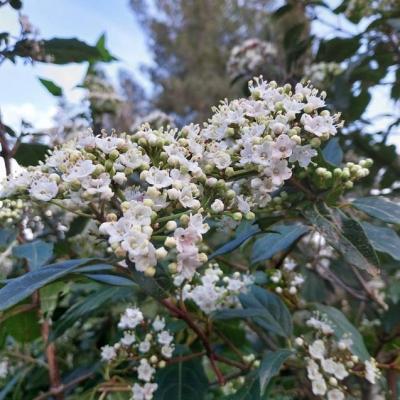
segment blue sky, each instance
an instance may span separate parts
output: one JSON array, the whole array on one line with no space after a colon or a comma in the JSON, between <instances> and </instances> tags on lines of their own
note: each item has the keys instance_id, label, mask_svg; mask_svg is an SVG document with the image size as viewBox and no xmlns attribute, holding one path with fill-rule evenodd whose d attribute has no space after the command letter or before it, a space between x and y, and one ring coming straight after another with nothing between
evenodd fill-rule
<instances>
[{"instance_id":1,"label":"blue sky","mask_svg":"<svg viewBox=\"0 0 400 400\"><path fill-rule=\"evenodd\" d=\"M24 0L24 6L22 12L28 16L32 24L39 28L41 37L46 38L57 37L76 37L93 45L100 35L105 31L107 36L107 46L119 60L105 67L107 71L113 78L121 67L137 74L142 80L146 79L140 74L139 67L141 63L151 63L151 57L146 47L145 38L128 5L128 0ZM37 63L33 66L23 64L20 60L16 66L7 61L0 67L0 107L4 121L13 126L18 126L21 116L31 121L39 128L46 128L51 122L51 117L56 109L56 99L50 95L40 83L37 78L42 77L53 80L65 90L68 98L72 100L77 99L82 95L81 90L73 88L81 82L86 66L79 64L72 64L65 66L61 66ZM19 29L17 13L9 7L0 7L0 30L9 31L17 33Z\"/></svg>"},{"instance_id":2,"label":"blue sky","mask_svg":"<svg viewBox=\"0 0 400 400\"><path fill-rule=\"evenodd\" d=\"M110 76L115 79L117 71L121 68L127 69L135 74L145 86L149 87L149 83L139 70L139 65L151 63L151 56L146 46L146 39L126 0L24 0L23 13L28 15L32 24L39 28L41 37L46 38L57 37L76 37L93 45L104 31L107 36L107 46L120 61L106 65L106 69ZM7 61L0 67L0 108L4 122L18 129L22 117L34 124L36 128L42 129L49 128L52 123L52 117L56 111L57 100L46 91L37 78L42 77L52 80L62 87L69 100L78 100L82 95L82 91L74 87L81 82L86 66L81 64L71 64L64 66L37 63L33 66L24 64L20 61L16 66ZM379 119L374 117L396 106L389 99L388 86L382 86L373 90L372 99L367 115L374 118L374 126L383 129L391 122L386 119ZM17 13L9 7L0 7L0 31L11 31L17 33L19 29ZM339 18L320 8L320 16L329 23L354 32L363 28L349 23L343 18ZM313 23L313 32L321 37L335 36L332 29L319 23ZM400 144L400 133L391 136L391 142ZM334 6L338 0L329 0Z\"/></svg>"}]
</instances>

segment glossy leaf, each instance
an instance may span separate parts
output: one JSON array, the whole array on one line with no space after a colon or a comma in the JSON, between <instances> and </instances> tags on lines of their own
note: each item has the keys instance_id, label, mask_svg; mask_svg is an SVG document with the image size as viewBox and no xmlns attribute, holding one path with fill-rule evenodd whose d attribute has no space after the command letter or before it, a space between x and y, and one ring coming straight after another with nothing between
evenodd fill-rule
<instances>
[{"instance_id":1,"label":"glossy leaf","mask_svg":"<svg viewBox=\"0 0 400 400\"><path fill-rule=\"evenodd\" d=\"M326 317L333 329L335 337L339 340L343 338L343 336L350 334L350 337L353 342L351 346L352 353L356 355L363 361L369 360L370 356L363 340L363 338L357 329L351 324L343 313L336 308L324 305L318 304L317 309Z\"/></svg>"},{"instance_id":2,"label":"glossy leaf","mask_svg":"<svg viewBox=\"0 0 400 400\"><path fill-rule=\"evenodd\" d=\"M59 320L55 322L53 331L51 337L53 340L62 334L78 320L85 321L90 316L94 315L103 310L105 305L109 305L118 302L126 302L134 300L134 292L132 288L124 287L113 287L107 286L105 287L101 287L78 302L74 302L74 303Z\"/></svg>"},{"instance_id":3,"label":"glossy leaf","mask_svg":"<svg viewBox=\"0 0 400 400\"><path fill-rule=\"evenodd\" d=\"M210 255L209 260L216 257L230 252L234 250L251 237L255 235L260 232L260 228L256 224L252 224L246 221L240 225L237 230L234 239L233 239L222 246Z\"/></svg>"},{"instance_id":4,"label":"glossy leaf","mask_svg":"<svg viewBox=\"0 0 400 400\"><path fill-rule=\"evenodd\" d=\"M253 285L249 291L240 295L239 298L243 308L247 310L255 310L262 312L262 317L253 317L252 319L261 327L268 332L271 332L283 337L291 337L293 329L291 315L283 301L276 295L260 287Z\"/></svg>"},{"instance_id":5,"label":"glossy leaf","mask_svg":"<svg viewBox=\"0 0 400 400\"><path fill-rule=\"evenodd\" d=\"M8 281L4 287L0 289L0 311L6 310L29 296L40 288L65 276L71 272L79 266L83 265L91 261L89 259L80 259L76 260L71 260L49 265L27 273L21 276Z\"/></svg>"},{"instance_id":6,"label":"glossy leaf","mask_svg":"<svg viewBox=\"0 0 400 400\"><path fill-rule=\"evenodd\" d=\"M130 279L126 277L120 275L106 274L98 274L100 273L94 274L86 273L85 276L89 278L98 282L114 286L126 286L130 287L135 286L135 283Z\"/></svg>"},{"instance_id":7,"label":"glossy leaf","mask_svg":"<svg viewBox=\"0 0 400 400\"><path fill-rule=\"evenodd\" d=\"M52 81L43 78L39 78L39 80L42 84L52 95L57 97L61 97L63 94L62 88L56 84Z\"/></svg>"},{"instance_id":8,"label":"glossy leaf","mask_svg":"<svg viewBox=\"0 0 400 400\"><path fill-rule=\"evenodd\" d=\"M280 349L268 353L264 356L258 371L259 375L261 393L263 394L270 381L272 377L278 374L281 367L286 360L293 352L288 349Z\"/></svg>"},{"instance_id":9,"label":"glossy leaf","mask_svg":"<svg viewBox=\"0 0 400 400\"><path fill-rule=\"evenodd\" d=\"M273 225L269 229L274 232L264 234L255 240L252 251L252 263L257 263L269 259L279 252L286 250L303 235L308 232L309 228L306 226L299 223L282 223Z\"/></svg>"},{"instance_id":10,"label":"glossy leaf","mask_svg":"<svg viewBox=\"0 0 400 400\"><path fill-rule=\"evenodd\" d=\"M339 143L339 139L337 138L333 138L329 140L329 141L323 149L322 152L323 157L326 162L335 166L340 166L343 160L343 151Z\"/></svg>"},{"instance_id":11,"label":"glossy leaf","mask_svg":"<svg viewBox=\"0 0 400 400\"><path fill-rule=\"evenodd\" d=\"M53 244L45 242L41 240L37 240L33 242L24 243L13 248L13 256L20 258L25 258L28 264L30 270L35 270L47 263L52 257L53 253Z\"/></svg>"},{"instance_id":12,"label":"glossy leaf","mask_svg":"<svg viewBox=\"0 0 400 400\"><path fill-rule=\"evenodd\" d=\"M394 230L390 228L386 227L382 227L376 226L366 222L365 221L362 225L367 235L370 242L375 249L376 250L388 254L396 260L400 261L400 238Z\"/></svg>"},{"instance_id":13,"label":"glossy leaf","mask_svg":"<svg viewBox=\"0 0 400 400\"><path fill-rule=\"evenodd\" d=\"M46 155L49 148L47 145L36 143L20 143L17 148L17 150L14 156L15 160L22 166L33 166L39 164L40 161L44 161Z\"/></svg>"},{"instance_id":14,"label":"glossy leaf","mask_svg":"<svg viewBox=\"0 0 400 400\"><path fill-rule=\"evenodd\" d=\"M179 363L171 365L159 370L156 376L156 383L158 384L158 388L154 396L154 400L169 400L173 399L180 400L204 400L208 389L208 381L203 369L201 362L193 360L187 362Z\"/></svg>"},{"instance_id":15,"label":"glossy leaf","mask_svg":"<svg viewBox=\"0 0 400 400\"><path fill-rule=\"evenodd\" d=\"M338 221L333 222L320 213L317 207L309 207L303 211L304 215L308 219L327 241L330 245L340 253L348 263L358 268L367 270L371 274L377 274L377 268L364 253L368 250L369 253L372 247L371 247L368 241L363 243L363 249L359 248L358 243L363 240L366 236L359 224L347 223L347 235L350 235L350 231L355 235L350 238L346 236L339 225Z\"/></svg>"},{"instance_id":16,"label":"glossy leaf","mask_svg":"<svg viewBox=\"0 0 400 400\"><path fill-rule=\"evenodd\" d=\"M396 224L400 224L400 205L382 197L374 196L370 197L366 197L357 199L352 202L353 206L371 216L381 220L385 222Z\"/></svg>"}]
</instances>

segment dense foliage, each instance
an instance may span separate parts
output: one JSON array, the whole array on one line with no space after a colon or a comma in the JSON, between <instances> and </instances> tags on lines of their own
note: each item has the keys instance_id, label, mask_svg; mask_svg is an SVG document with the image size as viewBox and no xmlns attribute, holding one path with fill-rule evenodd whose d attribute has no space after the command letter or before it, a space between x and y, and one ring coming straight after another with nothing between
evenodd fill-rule
<instances>
[{"instance_id":1,"label":"dense foliage","mask_svg":"<svg viewBox=\"0 0 400 400\"><path fill-rule=\"evenodd\" d=\"M390 141L399 130L400 13L394 1L345 0L335 10L323 1L289 1L277 9L272 1L222 2L194 1L155 2L161 12L152 16L148 1L132 1L132 6L149 35L157 61L150 72L156 90L148 98L127 71L120 74L124 87L120 92L108 80L100 64L116 60L106 48L104 34L93 47L77 39L41 39L26 17L21 16L21 37L0 34L0 62L86 62L89 66L83 83L87 96L79 107L69 105L57 83L41 78L42 85L61 101L54 130L37 134L27 122L19 133L0 122L1 155L8 175L0 185L0 277L0 399L199 399L329 399L397 399L399 395L400 276L397 270L400 259L399 157ZM392 100L393 110L385 110L386 128L381 132L367 115L373 92L382 85ZM342 18L349 30L333 25L334 38L317 36L326 16ZM21 1L4 1L0 5L21 10ZM192 45L202 35L200 46Z\"/></svg>"}]
</instances>

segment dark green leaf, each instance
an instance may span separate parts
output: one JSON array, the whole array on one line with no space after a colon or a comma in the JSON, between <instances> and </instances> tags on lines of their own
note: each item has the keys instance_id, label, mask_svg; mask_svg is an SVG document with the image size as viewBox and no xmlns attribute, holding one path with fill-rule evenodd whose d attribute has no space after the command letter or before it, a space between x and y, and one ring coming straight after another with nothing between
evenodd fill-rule
<instances>
[{"instance_id":1,"label":"dark green leaf","mask_svg":"<svg viewBox=\"0 0 400 400\"><path fill-rule=\"evenodd\" d=\"M51 62L55 64L65 64L74 62L78 63L86 61L92 62L101 61L107 62L107 56L104 60L102 51L97 48L75 38L54 38L52 39L43 41L44 50L46 54L52 56Z\"/></svg>"},{"instance_id":2,"label":"dark green leaf","mask_svg":"<svg viewBox=\"0 0 400 400\"><path fill-rule=\"evenodd\" d=\"M131 288L125 287L122 288L118 287L101 287L100 289L90 294L80 301L73 304L67 311L56 323L52 333L51 338L53 340L61 335L77 321L80 320L84 320L98 312L104 311L104 306L118 302L132 301L134 298L134 292Z\"/></svg>"},{"instance_id":3,"label":"dark green leaf","mask_svg":"<svg viewBox=\"0 0 400 400\"><path fill-rule=\"evenodd\" d=\"M351 346L352 353L356 355L363 361L370 359L370 356L366 348L362 337L358 330L351 324L343 313L335 308L319 304L318 303L317 307L320 312L327 318L334 331L334 334L339 341L342 337L350 334L350 337L353 342Z\"/></svg>"},{"instance_id":4,"label":"dark green leaf","mask_svg":"<svg viewBox=\"0 0 400 400\"><path fill-rule=\"evenodd\" d=\"M23 312L13 315L1 322L0 329L0 337L2 336L7 337L8 335L13 337L17 341L21 343L27 343L31 342L40 336L40 328L37 311L36 310L32 310L27 312Z\"/></svg>"},{"instance_id":5,"label":"dark green leaf","mask_svg":"<svg viewBox=\"0 0 400 400\"><path fill-rule=\"evenodd\" d=\"M357 199L352 202L352 205L362 211L371 216L379 219L385 222L396 224L400 224L400 205L386 199L382 197L377 197L371 196Z\"/></svg>"},{"instance_id":6,"label":"dark green leaf","mask_svg":"<svg viewBox=\"0 0 400 400\"><path fill-rule=\"evenodd\" d=\"M268 353L264 356L260 366L259 371L260 386L261 394L263 394L270 381L272 377L278 374L281 367L286 360L293 352L288 349L280 349Z\"/></svg>"},{"instance_id":7,"label":"dark green leaf","mask_svg":"<svg viewBox=\"0 0 400 400\"><path fill-rule=\"evenodd\" d=\"M79 266L83 265L91 261L89 259L81 259L77 260L70 260L46 266L34 271L29 272L17 278L8 281L4 287L0 289L0 311L6 310L29 296L40 288L65 276Z\"/></svg>"},{"instance_id":8,"label":"dark green leaf","mask_svg":"<svg viewBox=\"0 0 400 400\"><path fill-rule=\"evenodd\" d=\"M370 242L375 250L388 254L396 260L400 261L400 238L394 230L390 228L386 227L381 227L377 226L364 222L362 225L367 235Z\"/></svg>"},{"instance_id":9,"label":"dark green leaf","mask_svg":"<svg viewBox=\"0 0 400 400\"><path fill-rule=\"evenodd\" d=\"M210 255L209 260L216 257L230 252L234 250L251 237L255 235L260 232L260 228L256 224L252 224L246 221L239 226L239 227L235 235L234 239L228 242L214 252Z\"/></svg>"},{"instance_id":10,"label":"dark green leaf","mask_svg":"<svg viewBox=\"0 0 400 400\"><path fill-rule=\"evenodd\" d=\"M330 245L340 253L348 263L360 269L364 269L373 274L377 273L376 265L372 264L370 260L363 254L367 249L370 253L371 247L368 241L363 241L366 236L359 224L349 223L347 225L347 235L349 235L351 231L354 231L356 237L349 238L345 236L337 220L334 224L333 222L322 215L316 206L313 207L307 207L303 212L306 218L314 225L315 229L321 233ZM363 240L362 253L356 244ZM374 254L373 249L372 250L372 254Z\"/></svg>"},{"instance_id":11,"label":"dark green leaf","mask_svg":"<svg viewBox=\"0 0 400 400\"><path fill-rule=\"evenodd\" d=\"M36 240L36 241L23 244L17 246L13 248L13 255L18 258L25 258L28 264L30 270L35 270L47 263L52 257L53 253L53 243L48 243L41 240Z\"/></svg>"},{"instance_id":12,"label":"dark green leaf","mask_svg":"<svg viewBox=\"0 0 400 400\"><path fill-rule=\"evenodd\" d=\"M263 317L253 317L252 319L265 330L283 337L291 337L293 329L291 315L283 301L276 295L260 287L253 285L249 291L240 295L239 298L243 308L247 310L258 310L253 312L263 311Z\"/></svg>"},{"instance_id":13,"label":"dark green leaf","mask_svg":"<svg viewBox=\"0 0 400 400\"><path fill-rule=\"evenodd\" d=\"M354 55L358 49L360 45L360 41L358 37L346 38L340 38L336 37L336 38L322 42L319 50L318 57L321 61L322 60L329 62L341 62L350 57Z\"/></svg>"},{"instance_id":14,"label":"dark green leaf","mask_svg":"<svg viewBox=\"0 0 400 400\"><path fill-rule=\"evenodd\" d=\"M258 377L255 373L251 373L247 378L245 382L241 388L234 394L225 398L231 400L260 400L263 398L260 394L260 385Z\"/></svg>"},{"instance_id":15,"label":"dark green leaf","mask_svg":"<svg viewBox=\"0 0 400 400\"><path fill-rule=\"evenodd\" d=\"M46 155L49 147L43 144L35 143L20 143L14 156L15 160L22 166L32 166L37 165L40 161L44 161Z\"/></svg>"},{"instance_id":16,"label":"dark green leaf","mask_svg":"<svg viewBox=\"0 0 400 400\"><path fill-rule=\"evenodd\" d=\"M68 232L66 232L66 237L69 238L81 233L85 228L90 219L81 216L77 216L77 217L73 219L70 225Z\"/></svg>"},{"instance_id":17,"label":"dark green leaf","mask_svg":"<svg viewBox=\"0 0 400 400\"><path fill-rule=\"evenodd\" d=\"M309 228L299 223L281 223L273 225L269 228L274 233L267 233L259 237L255 242L252 251L252 263L257 263L269 259L279 252L283 251L290 247L294 243L303 235L308 232Z\"/></svg>"},{"instance_id":18,"label":"dark green leaf","mask_svg":"<svg viewBox=\"0 0 400 400\"><path fill-rule=\"evenodd\" d=\"M118 59L112 55L106 47L105 45L106 39L106 35L107 34L103 33L98 40L96 44L96 47L99 51L101 55L103 63L104 62L110 62Z\"/></svg>"},{"instance_id":19,"label":"dark green leaf","mask_svg":"<svg viewBox=\"0 0 400 400\"><path fill-rule=\"evenodd\" d=\"M187 362L179 363L171 365L159 371L156 376L156 383L159 385L154 397L155 400L204 400L208 389L208 381L203 369L201 362L192 360Z\"/></svg>"},{"instance_id":20,"label":"dark green leaf","mask_svg":"<svg viewBox=\"0 0 400 400\"><path fill-rule=\"evenodd\" d=\"M126 286L130 287L135 286L135 283L130 279L126 277L117 275L107 274L90 274L86 273L85 276L89 278L98 282L103 283L114 286Z\"/></svg>"},{"instance_id":21,"label":"dark green leaf","mask_svg":"<svg viewBox=\"0 0 400 400\"><path fill-rule=\"evenodd\" d=\"M54 82L43 78L39 78L39 80L46 89L53 95L57 97L61 97L63 94L62 88L54 83Z\"/></svg>"},{"instance_id":22,"label":"dark green leaf","mask_svg":"<svg viewBox=\"0 0 400 400\"><path fill-rule=\"evenodd\" d=\"M323 159L324 157L325 161L335 166L340 166L342 162L343 158L343 151L339 143L339 139L337 138L333 138L329 140L329 141L322 151Z\"/></svg>"}]
</instances>

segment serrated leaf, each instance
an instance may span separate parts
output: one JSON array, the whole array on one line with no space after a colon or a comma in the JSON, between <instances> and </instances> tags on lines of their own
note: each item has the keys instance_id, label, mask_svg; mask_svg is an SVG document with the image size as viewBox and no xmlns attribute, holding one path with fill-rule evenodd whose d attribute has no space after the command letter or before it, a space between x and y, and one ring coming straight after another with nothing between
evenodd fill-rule
<instances>
[{"instance_id":1,"label":"serrated leaf","mask_svg":"<svg viewBox=\"0 0 400 400\"><path fill-rule=\"evenodd\" d=\"M191 361L174 364L158 371L156 375L156 383L158 384L158 388L154 396L154 400L204 400L208 389L208 381L203 369L201 362L193 360Z\"/></svg>"},{"instance_id":2,"label":"serrated leaf","mask_svg":"<svg viewBox=\"0 0 400 400\"><path fill-rule=\"evenodd\" d=\"M252 224L246 221L240 225L236 232L234 239L226 243L210 255L209 260L216 257L230 252L234 250L251 237L255 235L260 232L260 228L256 224Z\"/></svg>"},{"instance_id":3,"label":"serrated leaf","mask_svg":"<svg viewBox=\"0 0 400 400\"><path fill-rule=\"evenodd\" d=\"M336 166L340 166L343 160L343 151L339 143L339 139L337 138L333 138L329 140L329 141L323 149L322 152L323 157L325 161L332 165Z\"/></svg>"},{"instance_id":4,"label":"serrated leaf","mask_svg":"<svg viewBox=\"0 0 400 400\"><path fill-rule=\"evenodd\" d=\"M381 220L385 222L396 224L400 224L400 205L382 197L374 196L356 199L352 203L353 206L371 216Z\"/></svg>"},{"instance_id":5,"label":"serrated leaf","mask_svg":"<svg viewBox=\"0 0 400 400\"><path fill-rule=\"evenodd\" d=\"M370 359L370 356L365 346L363 338L357 329L351 324L343 313L336 308L320 304L317 304L317 308L328 320L330 324L333 328L335 337L339 340L345 336L351 338L353 343L350 347L352 352L356 355L363 361Z\"/></svg>"},{"instance_id":6,"label":"serrated leaf","mask_svg":"<svg viewBox=\"0 0 400 400\"><path fill-rule=\"evenodd\" d=\"M71 260L49 265L27 273L21 276L8 281L5 286L0 289L0 311L6 310L29 296L37 290L44 286L61 278L64 277L78 267L90 262L90 259L80 259L76 260Z\"/></svg>"},{"instance_id":7,"label":"serrated leaf","mask_svg":"<svg viewBox=\"0 0 400 400\"><path fill-rule=\"evenodd\" d=\"M390 228L386 227L382 227L376 226L366 222L363 222L362 225L367 235L370 242L375 249L376 250L388 254L396 260L400 261L400 238L394 230Z\"/></svg>"},{"instance_id":8,"label":"serrated leaf","mask_svg":"<svg viewBox=\"0 0 400 400\"><path fill-rule=\"evenodd\" d=\"M333 222L322 215L316 206L307 208L302 212L308 220L313 224L315 228L327 241L331 246L339 252L348 263L358 268L366 270L372 274L376 274L377 270L376 265L372 264L370 260L362 253L355 243L355 237L351 238L352 240L345 236L341 228L338 224L338 221ZM363 231L355 228L355 224L351 224L354 231L358 231L361 236ZM348 235L350 232L350 227L348 223L347 230ZM362 234L366 237L365 233Z\"/></svg>"},{"instance_id":9,"label":"serrated leaf","mask_svg":"<svg viewBox=\"0 0 400 400\"><path fill-rule=\"evenodd\" d=\"M293 354L292 350L288 349L280 349L268 353L264 356L258 371L260 383L260 388L261 394L263 394L270 381L272 377L278 374L281 367L288 357Z\"/></svg>"},{"instance_id":10,"label":"serrated leaf","mask_svg":"<svg viewBox=\"0 0 400 400\"><path fill-rule=\"evenodd\" d=\"M37 241L22 244L17 246L13 248L13 255L18 258L25 258L31 271L35 270L47 263L52 257L53 253L53 243L48 243L41 240L35 240Z\"/></svg>"},{"instance_id":11,"label":"serrated leaf","mask_svg":"<svg viewBox=\"0 0 400 400\"><path fill-rule=\"evenodd\" d=\"M253 285L249 291L239 295L239 299L244 309L262 313L262 317L252 317L255 323L256 323L265 330L286 338L291 336L293 329L291 316L289 311L281 299L276 295L260 287Z\"/></svg>"},{"instance_id":12,"label":"serrated leaf","mask_svg":"<svg viewBox=\"0 0 400 400\"><path fill-rule=\"evenodd\" d=\"M308 232L309 228L306 226L299 223L281 223L270 226L271 233L267 233L257 238L253 246L251 262L256 263L272 258L276 254L287 249L297 240L303 235Z\"/></svg>"},{"instance_id":13,"label":"serrated leaf","mask_svg":"<svg viewBox=\"0 0 400 400\"><path fill-rule=\"evenodd\" d=\"M48 91L50 93L54 96L59 97L61 97L63 94L62 88L53 82L53 81L42 78L39 78L39 80L42 84Z\"/></svg>"}]
</instances>

